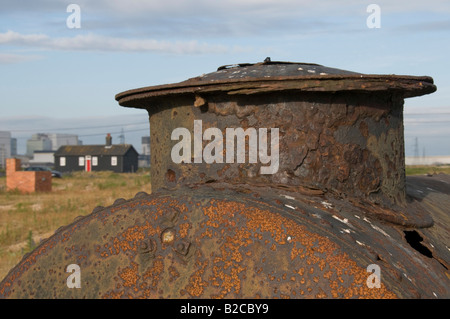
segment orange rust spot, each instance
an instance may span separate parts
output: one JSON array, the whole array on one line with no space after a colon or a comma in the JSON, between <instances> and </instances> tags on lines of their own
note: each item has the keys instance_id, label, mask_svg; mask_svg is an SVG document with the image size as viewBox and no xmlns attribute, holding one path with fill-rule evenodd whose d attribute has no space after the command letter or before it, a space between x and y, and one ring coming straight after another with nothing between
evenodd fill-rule
<instances>
[{"instance_id":1,"label":"orange rust spot","mask_svg":"<svg viewBox=\"0 0 450 319\"><path fill-rule=\"evenodd\" d=\"M159 283L160 279L160 275L163 273L164 269L164 264L161 256L157 258L159 259L155 259L151 268L147 270L143 276L143 278L147 280L150 279L150 283L152 287L157 287Z\"/></svg>"},{"instance_id":2,"label":"orange rust spot","mask_svg":"<svg viewBox=\"0 0 450 319\"><path fill-rule=\"evenodd\" d=\"M208 260L206 260L202 262L198 262L200 266L200 269L199 269L190 276L188 286L184 288L190 295L194 297L198 297L202 295L206 286L208 286L208 283L203 280L202 276L208 264Z\"/></svg>"},{"instance_id":3,"label":"orange rust spot","mask_svg":"<svg viewBox=\"0 0 450 319\"><path fill-rule=\"evenodd\" d=\"M112 291L108 293L106 293L101 297L104 299L120 299L124 293L123 291L116 292Z\"/></svg>"},{"instance_id":4,"label":"orange rust spot","mask_svg":"<svg viewBox=\"0 0 450 319\"><path fill-rule=\"evenodd\" d=\"M211 226L212 227L217 228L219 227L219 223L217 222L212 221L208 220L206 223L207 226Z\"/></svg>"},{"instance_id":5,"label":"orange rust spot","mask_svg":"<svg viewBox=\"0 0 450 319\"><path fill-rule=\"evenodd\" d=\"M315 297L319 299L327 298L327 294L319 287L319 293L317 293Z\"/></svg>"},{"instance_id":6,"label":"orange rust spot","mask_svg":"<svg viewBox=\"0 0 450 319\"><path fill-rule=\"evenodd\" d=\"M190 223L184 223L179 225L179 230L180 228L179 233L181 238L185 238L187 236L188 232L188 230L192 227Z\"/></svg>"},{"instance_id":7,"label":"orange rust spot","mask_svg":"<svg viewBox=\"0 0 450 319\"><path fill-rule=\"evenodd\" d=\"M200 236L200 238L203 238L207 236L207 237L212 238L213 236L211 228L206 228L206 229Z\"/></svg>"},{"instance_id":8,"label":"orange rust spot","mask_svg":"<svg viewBox=\"0 0 450 319\"><path fill-rule=\"evenodd\" d=\"M141 226L137 225L128 228L123 232L118 234L116 237L112 238L112 243L110 244L107 243L103 246L109 251L109 255L118 255L121 251L124 252L131 250L132 251L136 251L138 246L140 242L146 238L145 231L147 231L147 235L151 236L155 234L157 230L153 228L149 222L145 222L147 223ZM103 251L101 254L102 257L106 257L104 253ZM98 247L97 251L101 249Z\"/></svg>"},{"instance_id":9,"label":"orange rust spot","mask_svg":"<svg viewBox=\"0 0 450 319\"><path fill-rule=\"evenodd\" d=\"M326 264L325 260L321 259L318 261L320 270L323 271L326 265Z\"/></svg>"},{"instance_id":10,"label":"orange rust spot","mask_svg":"<svg viewBox=\"0 0 450 319\"><path fill-rule=\"evenodd\" d=\"M324 273L323 276L324 278L329 279L330 279L333 274L333 273L332 271L328 271Z\"/></svg>"},{"instance_id":11,"label":"orange rust spot","mask_svg":"<svg viewBox=\"0 0 450 319\"><path fill-rule=\"evenodd\" d=\"M170 276L169 281L170 282L171 282L177 279L180 275L180 274L174 266L171 266L168 268Z\"/></svg>"},{"instance_id":12,"label":"orange rust spot","mask_svg":"<svg viewBox=\"0 0 450 319\"><path fill-rule=\"evenodd\" d=\"M139 277L137 273L138 268L138 264L132 262L130 267L128 267L124 268L120 273L119 271L119 276L124 282L123 281L123 286L128 287L136 286L137 281Z\"/></svg>"}]
</instances>

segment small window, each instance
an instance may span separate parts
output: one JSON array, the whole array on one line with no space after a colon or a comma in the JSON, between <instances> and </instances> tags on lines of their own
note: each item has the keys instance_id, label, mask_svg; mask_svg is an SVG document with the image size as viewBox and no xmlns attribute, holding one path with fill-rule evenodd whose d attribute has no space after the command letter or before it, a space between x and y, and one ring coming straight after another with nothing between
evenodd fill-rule
<instances>
[{"instance_id":1,"label":"small window","mask_svg":"<svg viewBox=\"0 0 450 319\"><path fill-rule=\"evenodd\" d=\"M60 166L66 166L66 158L64 157L60 157Z\"/></svg>"},{"instance_id":2,"label":"small window","mask_svg":"<svg viewBox=\"0 0 450 319\"><path fill-rule=\"evenodd\" d=\"M111 166L117 166L117 156L112 156L111 159Z\"/></svg>"},{"instance_id":3,"label":"small window","mask_svg":"<svg viewBox=\"0 0 450 319\"><path fill-rule=\"evenodd\" d=\"M98 166L98 157L97 156L93 156L92 159L92 166Z\"/></svg>"},{"instance_id":4,"label":"small window","mask_svg":"<svg viewBox=\"0 0 450 319\"><path fill-rule=\"evenodd\" d=\"M85 158L83 157L79 157L79 166L83 166L86 164L84 162Z\"/></svg>"}]
</instances>

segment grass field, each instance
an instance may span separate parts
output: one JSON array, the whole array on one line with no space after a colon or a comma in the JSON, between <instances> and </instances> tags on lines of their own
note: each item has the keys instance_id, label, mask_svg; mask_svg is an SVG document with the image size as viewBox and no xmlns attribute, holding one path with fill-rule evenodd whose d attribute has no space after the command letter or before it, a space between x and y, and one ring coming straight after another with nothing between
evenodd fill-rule
<instances>
[{"instance_id":1,"label":"grass field","mask_svg":"<svg viewBox=\"0 0 450 319\"><path fill-rule=\"evenodd\" d=\"M429 174L433 175L441 173L450 174L450 165L444 165L440 166L407 166L406 169L406 175L424 175Z\"/></svg>"},{"instance_id":2,"label":"grass field","mask_svg":"<svg viewBox=\"0 0 450 319\"><path fill-rule=\"evenodd\" d=\"M5 277L9 270L19 262L24 254L32 250L40 240L49 237L60 227L70 224L76 217L90 214L96 206L109 206L118 198L131 199L137 192L144 191L151 194L150 176L148 171L129 174L121 174L110 172L98 172L94 173L78 172L59 178L52 178L52 192L48 193L21 194L17 192L6 192L6 177L0 177L0 281Z\"/></svg>"},{"instance_id":3,"label":"grass field","mask_svg":"<svg viewBox=\"0 0 450 319\"><path fill-rule=\"evenodd\" d=\"M52 193L39 193L23 195L17 192L5 192L6 177L0 177L0 281L5 277L9 270L19 262L24 254L32 250L41 239L49 237L60 227L70 224L76 217L90 214L96 206L109 206L118 198L122 197L126 199L132 198L139 191L151 192L149 171L130 174L121 174L109 172L101 172L91 173L81 172L68 175L61 179L53 178ZM427 166L412 166L406 168L406 175L450 173L450 166L431 167Z\"/></svg>"}]
</instances>

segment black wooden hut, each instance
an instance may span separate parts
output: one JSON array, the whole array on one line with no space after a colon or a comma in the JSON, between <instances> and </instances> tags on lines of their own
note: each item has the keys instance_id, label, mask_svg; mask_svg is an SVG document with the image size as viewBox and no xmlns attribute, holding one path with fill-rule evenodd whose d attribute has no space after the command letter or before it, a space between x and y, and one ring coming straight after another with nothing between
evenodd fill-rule
<instances>
[{"instance_id":1,"label":"black wooden hut","mask_svg":"<svg viewBox=\"0 0 450 319\"><path fill-rule=\"evenodd\" d=\"M113 145L111 142L111 136L108 134L105 145L70 145L62 146L54 153L55 161L55 169L62 172L83 171L103 171L126 172L136 172L138 168L138 153L131 144L119 144Z\"/></svg>"}]
</instances>

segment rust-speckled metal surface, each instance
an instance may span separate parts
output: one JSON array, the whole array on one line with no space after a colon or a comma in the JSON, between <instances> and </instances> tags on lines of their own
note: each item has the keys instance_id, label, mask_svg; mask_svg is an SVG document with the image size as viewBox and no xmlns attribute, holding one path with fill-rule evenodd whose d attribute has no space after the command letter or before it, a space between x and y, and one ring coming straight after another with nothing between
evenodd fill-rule
<instances>
[{"instance_id":1,"label":"rust-speckled metal surface","mask_svg":"<svg viewBox=\"0 0 450 319\"><path fill-rule=\"evenodd\" d=\"M20 262L0 284L0 296L12 298L345 298L450 298L448 263L448 214L441 214L446 208L435 202L429 212L435 221L435 226L423 229L409 229L380 220L343 201L323 196L306 196L287 189L273 189L267 186L212 184L206 185L194 185L152 195L140 194L128 201L120 200L112 207L96 209L91 215L81 218L61 229ZM420 201L448 196L449 176L411 178L409 192L416 193L439 179L447 181L421 194ZM70 264L78 264L81 269L81 289L69 289L66 284L67 274L64 269ZM422 244L429 248L431 257L417 251L405 240L405 231L416 231L423 239ZM369 264L378 264L381 270L381 288L368 288L366 281L369 275L366 269Z\"/></svg>"},{"instance_id":2,"label":"rust-speckled metal surface","mask_svg":"<svg viewBox=\"0 0 450 319\"><path fill-rule=\"evenodd\" d=\"M225 181L245 183L265 183L307 187L318 191L335 193L347 197L355 197L382 204L387 207L405 204L403 115L403 100L384 93L373 94L341 93L299 94L279 93L275 92L262 96L238 96L228 97L217 95L209 97L207 105L204 109L194 106L193 100L173 98L162 101L159 105L149 105L151 133L151 161L152 189L156 190L162 187L172 187L189 182ZM202 119L203 130L212 127L220 129L225 137L227 128L278 128L280 132L279 145L279 169L273 174L263 175L258 173L262 164L237 163L231 164L224 162L211 165L192 163L180 165L171 160L171 149L178 141L171 140L171 134L174 129L184 127L193 132L195 119ZM203 140L203 148L211 141ZM249 155L249 148L246 146L246 159ZM167 178L170 171L172 178Z\"/></svg>"}]
</instances>

